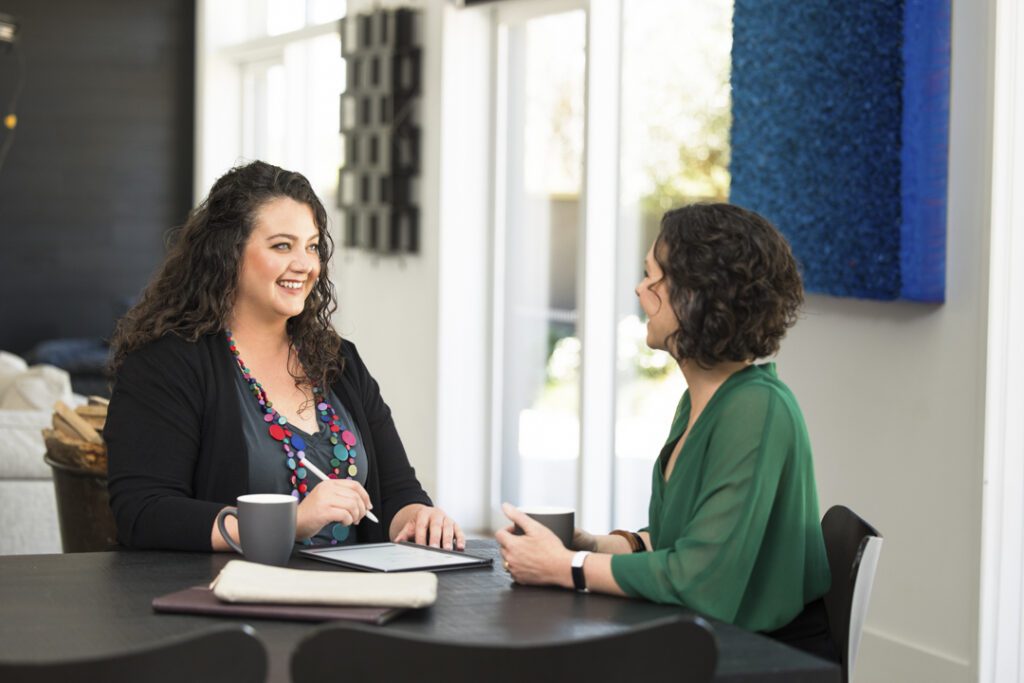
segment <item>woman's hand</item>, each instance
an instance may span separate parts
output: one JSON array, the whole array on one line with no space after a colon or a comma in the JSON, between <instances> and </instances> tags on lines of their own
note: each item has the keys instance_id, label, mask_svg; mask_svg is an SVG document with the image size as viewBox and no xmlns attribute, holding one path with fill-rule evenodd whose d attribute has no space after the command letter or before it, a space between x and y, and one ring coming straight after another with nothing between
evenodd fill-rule
<instances>
[{"instance_id":1,"label":"woman's hand","mask_svg":"<svg viewBox=\"0 0 1024 683\"><path fill-rule=\"evenodd\" d=\"M446 549L465 550L465 537L460 527L442 509L419 504L412 504L400 509L391 524L393 542L411 541L417 544Z\"/></svg>"},{"instance_id":2,"label":"woman's hand","mask_svg":"<svg viewBox=\"0 0 1024 683\"><path fill-rule=\"evenodd\" d=\"M358 524L372 507L368 493L357 481L348 479L328 479L317 483L297 508L296 531L296 540L304 540L313 536L329 523L336 522L346 525Z\"/></svg>"},{"instance_id":3,"label":"woman's hand","mask_svg":"<svg viewBox=\"0 0 1024 683\"><path fill-rule=\"evenodd\" d=\"M508 503L504 503L502 509L506 516L523 530L523 535L514 535L514 525L500 530L495 535L500 546L506 569L517 583L531 585L557 585L568 588L573 588L571 569L573 551L566 549L556 535L546 527ZM574 532L574 545L577 536Z\"/></svg>"}]
</instances>

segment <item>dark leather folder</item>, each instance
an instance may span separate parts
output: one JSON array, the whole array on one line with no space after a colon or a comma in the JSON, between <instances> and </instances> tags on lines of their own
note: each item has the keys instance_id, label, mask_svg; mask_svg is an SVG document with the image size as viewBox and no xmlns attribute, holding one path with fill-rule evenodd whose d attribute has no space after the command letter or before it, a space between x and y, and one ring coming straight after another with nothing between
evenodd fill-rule
<instances>
[{"instance_id":1,"label":"dark leather folder","mask_svg":"<svg viewBox=\"0 0 1024 683\"><path fill-rule=\"evenodd\" d=\"M317 622L343 620L382 625L405 610L401 608L361 606L231 603L221 601L206 586L197 586L152 599L152 606L156 612L197 614Z\"/></svg>"}]
</instances>

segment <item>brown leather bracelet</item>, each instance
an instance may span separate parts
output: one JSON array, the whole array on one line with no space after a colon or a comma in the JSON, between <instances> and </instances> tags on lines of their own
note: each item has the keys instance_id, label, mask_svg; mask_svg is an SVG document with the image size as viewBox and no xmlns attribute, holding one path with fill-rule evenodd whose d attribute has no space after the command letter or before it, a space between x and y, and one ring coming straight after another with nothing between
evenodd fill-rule
<instances>
[{"instance_id":1,"label":"brown leather bracelet","mask_svg":"<svg viewBox=\"0 0 1024 683\"><path fill-rule=\"evenodd\" d=\"M617 529L610 532L610 535L616 535L625 538L629 544L632 553L642 552L646 550L646 548L641 537L637 533L629 531Z\"/></svg>"}]
</instances>

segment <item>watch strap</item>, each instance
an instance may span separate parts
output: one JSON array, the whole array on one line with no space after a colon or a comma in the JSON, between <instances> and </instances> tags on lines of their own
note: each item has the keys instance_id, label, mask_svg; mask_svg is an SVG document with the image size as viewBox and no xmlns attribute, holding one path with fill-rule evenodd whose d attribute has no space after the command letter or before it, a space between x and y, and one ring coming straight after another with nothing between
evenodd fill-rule
<instances>
[{"instance_id":1,"label":"watch strap","mask_svg":"<svg viewBox=\"0 0 1024 683\"><path fill-rule=\"evenodd\" d=\"M587 587L583 566L586 558L592 552L584 550L575 553L572 560L572 577L574 588L577 592L587 593L589 591Z\"/></svg>"}]
</instances>

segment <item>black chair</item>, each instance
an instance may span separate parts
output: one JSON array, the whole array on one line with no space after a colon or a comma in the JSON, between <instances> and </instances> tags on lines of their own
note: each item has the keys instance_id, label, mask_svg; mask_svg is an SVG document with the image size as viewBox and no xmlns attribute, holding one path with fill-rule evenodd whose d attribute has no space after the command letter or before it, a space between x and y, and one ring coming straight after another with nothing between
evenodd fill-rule
<instances>
[{"instance_id":1,"label":"black chair","mask_svg":"<svg viewBox=\"0 0 1024 683\"><path fill-rule=\"evenodd\" d=\"M350 623L336 623L322 628L303 640L292 655L291 670L293 683L326 683L339 680L437 683L523 683L562 682L580 680L608 681L645 680L670 680L691 683L703 683L711 680L717 664L717 644L712 628L701 618L680 616L667 618L630 628L620 633L583 639L515 644L478 644L440 641L389 629Z\"/></svg>"},{"instance_id":2,"label":"black chair","mask_svg":"<svg viewBox=\"0 0 1024 683\"><path fill-rule=\"evenodd\" d=\"M106 683L177 683L181 682L264 683L267 671L267 651L250 626L243 625L222 627L163 641L157 644L110 656L47 662L0 663L0 681L7 683L65 683L77 681L102 681ZM54 643L54 648L59 651L59 643Z\"/></svg>"},{"instance_id":3,"label":"black chair","mask_svg":"<svg viewBox=\"0 0 1024 683\"><path fill-rule=\"evenodd\" d=\"M831 635L841 661L843 682L848 683L853 671L883 539L878 531L845 506L835 506L829 509L822 520L822 529L832 580L830 590L824 597Z\"/></svg>"}]
</instances>

